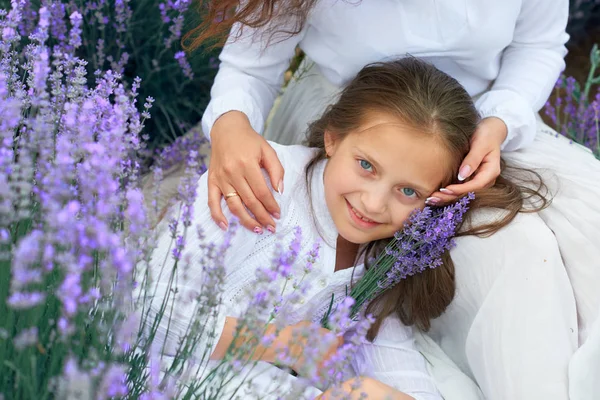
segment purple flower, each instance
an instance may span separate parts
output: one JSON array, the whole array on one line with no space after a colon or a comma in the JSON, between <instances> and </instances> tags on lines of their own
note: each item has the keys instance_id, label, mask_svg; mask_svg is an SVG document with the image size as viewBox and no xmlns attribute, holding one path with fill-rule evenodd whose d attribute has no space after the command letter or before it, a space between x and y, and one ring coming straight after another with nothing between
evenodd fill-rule
<instances>
[{"instance_id":1,"label":"purple flower","mask_svg":"<svg viewBox=\"0 0 600 400\"><path fill-rule=\"evenodd\" d=\"M20 310L29 309L33 307L37 306L41 304L45 301L46 297L46 293L36 292L25 293L23 292L15 292L8 298L7 303L10 307L16 310Z\"/></svg>"},{"instance_id":2,"label":"purple flower","mask_svg":"<svg viewBox=\"0 0 600 400\"><path fill-rule=\"evenodd\" d=\"M421 210L415 210L404 225L403 229L395 233L394 237L391 241L377 257L357 284L353 286L350 295L356 302L352 307L351 316L354 318L366 303L376 297L379 293L392 287L402 280L431 268L435 268L441 265L443 254L454 246L453 238L468 208L469 202L474 199L474 194L470 193L453 204L443 208L434 208L426 207ZM322 317L322 323L326 326L329 313Z\"/></svg>"},{"instance_id":3,"label":"purple flower","mask_svg":"<svg viewBox=\"0 0 600 400\"><path fill-rule=\"evenodd\" d=\"M96 398L98 400L107 400L116 397L123 397L128 394L127 381L126 383L127 374L124 366L116 365L111 365L104 374Z\"/></svg>"},{"instance_id":4,"label":"purple flower","mask_svg":"<svg viewBox=\"0 0 600 400\"><path fill-rule=\"evenodd\" d=\"M591 70L587 80L581 85L572 77L561 76L555 86L555 94L552 99L547 102L545 108L545 113L549 116L556 131L573 141L581 144L591 149L595 156L600 159L600 136L597 110L600 98L600 88L594 96L591 91L600 81L600 76L595 76L591 73L600 67L600 51L596 44L591 51Z\"/></svg>"},{"instance_id":5,"label":"purple flower","mask_svg":"<svg viewBox=\"0 0 600 400\"><path fill-rule=\"evenodd\" d=\"M69 44L73 49L77 49L82 44L81 33L82 32L81 25L83 18L79 12L76 11L71 14L70 19L72 26L70 33Z\"/></svg>"},{"instance_id":6,"label":"purple flower","mask_svg":"<svg viewBox=\"0 0 600 400\"><path fill-rule=\"evenodd\" d=\"M14 346L18 349L22 349L29 346L33 345L37 342L38 338L38 327L32 327L27 329L22 330L14 339Z\"/></svg>"},{"instance_id":7,"label":"purple flower","mask_svg":"<svg viewBox=\"0 0 600 400\"><path fill-rule=\"evenodd\" d=\"M194 76L191 65L187 59L184 51L180 51L176 53L174 57L178 62L184 74L188 79L193 80Z\"/></svg>"}]
</instances>

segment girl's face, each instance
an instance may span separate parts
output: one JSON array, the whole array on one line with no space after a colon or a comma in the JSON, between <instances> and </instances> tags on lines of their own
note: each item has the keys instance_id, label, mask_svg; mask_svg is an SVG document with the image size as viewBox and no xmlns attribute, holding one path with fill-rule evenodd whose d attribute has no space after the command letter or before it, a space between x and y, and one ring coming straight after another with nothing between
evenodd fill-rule
<instances>
[{"instance_id":1,"label":"girl's face","mask_svg":"<svg viewBox=\"0 0 600 400\"><path fill-rule=\"evenodd\" d=\"M329 159L324 172L325 195L328 208L340 235L349 242L360 244L391 237L400 229L413 210L424 207L426 198L441 187L443 182L448 176L452 163L451 154L431 135L425 135L394 117L384 113L368 112L361 127L339 140L330 132L325 132L325 148Z\"/></svg>"}]
</instances>

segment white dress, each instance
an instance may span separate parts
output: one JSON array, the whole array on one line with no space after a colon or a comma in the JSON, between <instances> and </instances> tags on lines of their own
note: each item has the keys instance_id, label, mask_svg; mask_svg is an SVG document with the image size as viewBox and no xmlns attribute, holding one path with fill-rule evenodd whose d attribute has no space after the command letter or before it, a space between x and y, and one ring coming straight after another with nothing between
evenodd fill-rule
<instances>
[{"instance_id":1,"label":"white dress","mask_svg":"<svg viewBox=\"0 0 600 400\"><path fill-rule=\"evenodd\" d=\"M420 337L418 342L428 361L435 365L431 371L445 400L479 398L466 388L465 374L476 382L486 399L567 399L569 390L573 400L598 398L600 392L578 389L582 384L600 391L597 380L588 375L588 370L600 371L600 358L580 356L573 367L568 365L574 352L586 341L595 322L596 335L600 334L600 218L600 164L586 148L569 142L538 119L538 131L534 143L525 149L504 153L503 157L512 163L539 171L553 194L553 202L548 208L536 214L521 214L510 225L488 238L461 237L451 254L456 266L457 295L447 312L434 322L428 337ZM282 132L297 132L322 111L330 99L334 99L339 89L327 81L315 67L288 86L265 132L267 138ZM589 339L594 343L580 350L600 356L600 335ZM496 216L495 210L480 211L476 219L482 221Z\"/></svg>"},{"instance_id":2,"label":"white dress","mask_svg":"<svg viewBox=\"0 0 600 400\"><path fill-rule=\"evenodd\" d=\"M299 226L302 231L301 255L306 255L316 242L321 242L319 257L313 268L303 281L311 283L309 289L286 317L291 324L305 319L318 321L328 308L333 292L337 301L342 299L351 282L352 268L334 272L338 233L324 201L323 174L326 160L319 162L313 171L310 196L307 189L304 168L316 151L302 146L282 146L272 143L286 170L283 195L275 194L281 209L281 218L278 222L277 233L258 235L241 227L236 231L224 261L227 273L223 294L223 306L215 322L216 332L222 332L226 316L240 317L246 308L245 291L252 288L257 268L270 265L277 244L289 245L294 237L294 230ZM345 376L370 376L412 396L417 400L442 400L427 370L424 358L416 349L413 327L404 326L397 317L388 317L384 322L374 342L362 344ZM203 276L201 265L203 253L198 249L201 243L196 234L189 234L186 239L186 248L191 257L189 270L184 273L181 266L177 269L179 298L175 303L176 317L172 322L164 353L168 357L174 355L179 337L185 330L195 306L194 302L185 301L187 292L201 287ZM207 204L207 173L199 181L195 203L192 231L196 231L196 226L201 228L205 236L203 243L214 243L218 248L223 242L226 234L213 223ZM168 273L160 274L163 260L169 259L172 249L171 235L167 227L169 220L168 216L158 227L160 233L150 266L150 272L156 282L156 299L163 299L168 289ZM260 363L258 370L263 372L253 381L261 390L261 399L275 399L288 390L293 381L290 375L266 363ZM306 257L299 257L293 265L294 276L299 277L306 264ZM159 345L165 341L166 325L162 324L155 339ZM359 265L354 272L354 280L362 276L363 268ZM225 215L231 221L232 215L223 202Z\"/></svg>"}]
</instances>

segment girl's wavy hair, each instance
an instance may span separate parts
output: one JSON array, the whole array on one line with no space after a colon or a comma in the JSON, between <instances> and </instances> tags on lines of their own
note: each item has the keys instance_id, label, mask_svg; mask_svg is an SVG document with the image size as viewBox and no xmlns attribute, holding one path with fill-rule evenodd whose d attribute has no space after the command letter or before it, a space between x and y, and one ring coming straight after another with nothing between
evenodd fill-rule
<instances>
[{"instance_id":1,"label":"girl's wavy hair","mask_svg":"<svg viewBox=\"0 0 600 400\"><path fill-rule=\"evenodd\" d=\"M320 150L306 167L306 177L309 189L313 169L318 162L326 158L324 146L324 135L327 130L339 140L360 127L368 111L385 112L418 129L422 134L435 137L441 145L445 147L454 161L442 185L454 184L461 162L469 151L470 141L480 120L479 115L469 94L456 80L427 63L411 57L398 60L371 64L362 69L342 92L336 103L329 106L321 117L309 126L307 145ZM457 236L475 235L485 237L493 234L511 222L519 212L537 212L548 205L547 189L539 174L533 171L510 167L502 160L501 173L492 188L477 191ZM405 325L415 325L425 331L429 329L431 319L441 316L455 295L455 268L447 251L441 266L410 277L378 296L368 305L366 312L374 315L376 320L368 335L371 340L375 337L384 319L395 312ZM504 210L503 216L498 219L475 225L471 217L473 212L484 207ZM367 260L366 268L370 267L368 260L375 259L389 242L391 238L367 243L358 254Z\"/></svg>"},{"instance_id":2,"label":"girl's wavy hair","mask_svg":"<svg viewBox=\"0 0 600 400\"><path fill-rule=\"evenodd\" d=\"M235 31L234 38L241 36L244 28L258 29L261 34L260 39L268 44L276 37L278 42L296 34L303 29L310 11L318 0L223 0L197 0L194 5L202 22L187 32L182 39L182 46L188 53L207 43L211 48L223 45L234 24L241 28Z\"/></svg>"}]
</instances>

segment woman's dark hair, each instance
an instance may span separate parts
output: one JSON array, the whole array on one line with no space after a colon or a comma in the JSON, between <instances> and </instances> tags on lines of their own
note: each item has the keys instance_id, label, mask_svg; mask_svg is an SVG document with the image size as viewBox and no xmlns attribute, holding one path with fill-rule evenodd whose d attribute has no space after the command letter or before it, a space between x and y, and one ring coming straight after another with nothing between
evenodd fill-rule
<instances>
[{"instance_id":1,"label":"woman's dark hair","mask_svg":"<svg viewBox=\"0 0 600 400\"><path fill-rule=\"evenodd\" d=\"M324 145L324 136L326 131L334 135L336 140L342 140L346 135L360 127L369 111L383 112L395 117L426 135L434 137L448 152L454 162L443 183L444 187L453 182L462 161L469 151L470 141L480 120L479 115L469 94L456 80L427 63L411 57L393 61L377 63L365 66L342 92L336 103L329 106L321 117L309 126L307 146L321 149L306 167L306 175L308 181L315 165L326 156ZM368 305L366 312L372 314L376 319L368 335L371 340L375 337L382 322L387 316L396 313L404 324L417 326L423 330L428 330L432 319L442 314L455 295L454 265L447 251L441 266L410 277L382 293ZM518 213L538 211L548 204L543 194L545 187L538 173L513 168L515 172L531 174L528 180L521 179L517 183L516 174L508 179L509 168L502 161L501 174L493 187L476 192L476 198L471 203L457 236L473 235L489 236L511 222ZM470 216L475 210L487 207L501 209L506 211L501 219L476 226L470 223ZM369 243L360 251L366 262L366 268L370 267L368 262L381 252L391 239L384 239Z\"/></svg>"}]
</instances>

